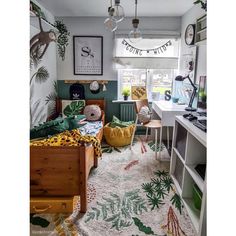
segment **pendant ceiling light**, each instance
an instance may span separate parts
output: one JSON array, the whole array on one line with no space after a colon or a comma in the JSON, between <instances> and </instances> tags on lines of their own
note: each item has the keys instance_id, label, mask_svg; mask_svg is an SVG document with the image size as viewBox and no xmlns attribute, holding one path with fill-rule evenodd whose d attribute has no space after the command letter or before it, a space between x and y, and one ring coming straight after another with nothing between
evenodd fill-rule
<instances>
[{"instance_id":1,"label":"pendant ceiling light","mask_svg":"<svg viewBox=\"0 0 236 236\"><path fill-rule=\"evenodd\" d=\"M114 8L113 19L115 19L117 23L122 21L124 18L124 10L122 6L120 4L120 0L115 0L115 4Z\"/></svg>"},{"instance_id":2,"label":"pendant ceiling light","mask_svg":"<svg viewBox=\"0 0 236 236\"><path fill-rule=\"evenodd\" d=\"M133 43L135 43L141 40L142 39L142 35L139 29L138 30L139 19L137 19L137 0L135 0L135 17L132 21L133 26L133 30L130 31L129 36L129 40Z\"/></svg>"},{"instance_id":3,"label":"pendant ceiling light","mask_svg":"<svg viewBox=\"0 0 236 236\"><path fill-rule=\"evenodd\" d=\"M114 16L115 9L113 8L112 4L112 0L110 0L110 4L111 4L109 8L108 9L109 17L105 19L104 24L106 28L112 32L116 30L117 28L117 22L113 16Z\"/></svg>"}]
</instances>

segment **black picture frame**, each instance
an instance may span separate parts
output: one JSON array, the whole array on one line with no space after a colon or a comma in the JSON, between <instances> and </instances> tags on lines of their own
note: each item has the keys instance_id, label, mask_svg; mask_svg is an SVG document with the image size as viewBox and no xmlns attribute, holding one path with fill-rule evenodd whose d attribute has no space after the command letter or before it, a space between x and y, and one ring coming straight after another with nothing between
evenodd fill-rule
<instances>
[{"instance_id":1,"label":"black picture frame","mask_svg":"<svg viewBox=\"0 0 236 236\"><path fill-rule=\"evenodd\" d=\"M77 35L73 36L73 51L74 75L103 75L103 36L92 36L80 35Z\"/></svg>"}]
</instances>

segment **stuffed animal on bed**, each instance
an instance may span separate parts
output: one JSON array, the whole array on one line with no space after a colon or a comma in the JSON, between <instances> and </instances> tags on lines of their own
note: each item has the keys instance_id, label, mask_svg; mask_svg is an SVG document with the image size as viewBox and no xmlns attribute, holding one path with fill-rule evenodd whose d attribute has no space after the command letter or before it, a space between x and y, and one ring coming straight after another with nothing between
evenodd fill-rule
<instances>
[{"instance_id":1,"label":"stuffed animal on bed","mask_svg":"<svg viewBox=\"0 0 236 236\"><path fill-rule=\"evenodd\" d=\"M84 109L84 115L86 116L86 120L89 121L95 121L100 120L102 113L100 107L97 105L87 105Z\"/></svg>"}]
</instances>

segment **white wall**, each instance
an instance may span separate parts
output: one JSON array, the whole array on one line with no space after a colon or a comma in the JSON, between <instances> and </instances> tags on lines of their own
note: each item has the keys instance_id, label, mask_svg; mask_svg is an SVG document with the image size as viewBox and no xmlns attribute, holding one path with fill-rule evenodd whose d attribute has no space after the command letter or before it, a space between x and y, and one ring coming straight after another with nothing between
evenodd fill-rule
<instances>
[{"instance_id":1,"label":"white wall","mask_svg":"<svg viewBox=\"0 0 236 236\"><path fill-rule=\"evenodd\" d=\"M54 92L53 82L57 80L57 73L56 52L57 48L56 47L56 43L51 42L40 63L37 68L32 67L30 74L30 78L36 72L39 67L44 66L49 73L49 78L43 83L37 83L34 79L30 89L30 103L31 111L33 111L33 115L31 125L31 127L46 120L49 115L49 104L46 105L45 99L50 93ZM45 14L48 21L54 23L54 16L42 6L35 1L37 5L39 5ZM30 38L31 38L40 31L38 26L38 29L30 24ZM50 30L45 28L43 24L44 31ZM31 19L31 22L38 19Z\"/></svg>"},{"instance_id":2,"label":"white wall","mask_svg":"<svg viewBox=\"0 0 236 236\"><path fill-rule=\"evenodd\" d=\"M197 19L205 14L205 10L201 9L200 4L196 5L194 5L191 9L182 16L181 29L181 50L180 55L186 54L189 46L187 45L186 44L184 39L185 31L187 25L192 24L196 24L196 21ZM206 75L206 45L198 45L197 48L197 64L196 72L195 76L196 80L199 80L199 76L203 76ZM180 67L180 74L183 68Z\"/></svg>"},{"instance_id":3,"label":"white wall","mask_svg":"<svg viewBox=\"0 0 236 236\"><path fill-rule=\"evenodd\" d=\"M84 80L90 80L94 79L99 80L117 80L117 76L115 71L113 68L112 58L113 56L113 34L105 29L104 23L105 17L65 17L57 19L63 20L67 28L70 32L70 38L68 47L66 48L65 61L63 61L58 57L58 80L77 80L79 79ZM73 75L73 35L94 35L103 36L103 76L93 76ZM180 32L181 28L181 17L160 17L150 18L146 17L144 18L140 18L140 29L156 30L171 31L176 31ZM119 30L125 30L133 28L131 23L132 18L125 18L118 26Z\"/></svg>"}]
</instances>

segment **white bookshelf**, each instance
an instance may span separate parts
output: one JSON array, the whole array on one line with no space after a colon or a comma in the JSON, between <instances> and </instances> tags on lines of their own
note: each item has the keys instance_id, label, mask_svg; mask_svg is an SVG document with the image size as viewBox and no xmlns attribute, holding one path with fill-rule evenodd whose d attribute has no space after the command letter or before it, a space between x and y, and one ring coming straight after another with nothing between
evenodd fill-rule
<instances>
[{"instance_id":1,"label":"white bookshelf","mask_svg":"<svg viewBox=\"0 0 236 236\"><path fill-rule=\"evenodd\" d=\"M207 164L207 158L206 149L207 151L206 133L201 130L195 126L189 121L181 116L176 116L173 137L172 152L171 156L170 169L170 173L177 190L179 194L191 220L194 226L197 236L206 236L206 172L204 179L199 175L195 168L199 164ZM196 184L202 193L202 198L201 209L199 210L195 208L193 198L193 185Z\"/></svg>"}]
</instances>

